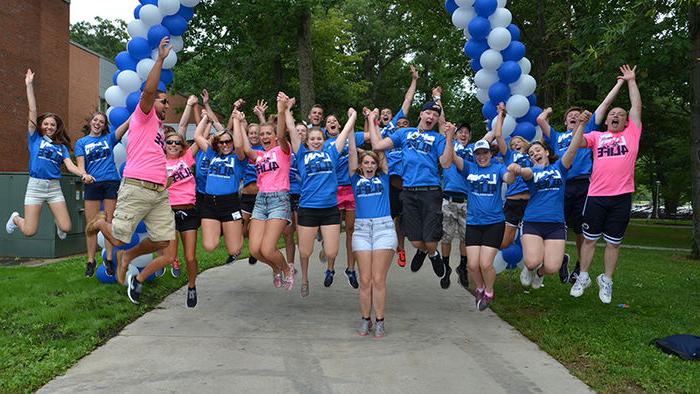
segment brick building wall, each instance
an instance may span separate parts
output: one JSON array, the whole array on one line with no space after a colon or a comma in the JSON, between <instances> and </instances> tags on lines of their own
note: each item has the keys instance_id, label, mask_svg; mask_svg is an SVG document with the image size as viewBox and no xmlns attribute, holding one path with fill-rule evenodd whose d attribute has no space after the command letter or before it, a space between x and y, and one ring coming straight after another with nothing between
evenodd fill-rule
<instances>
[{"instance_id":1,"label":"brick building wall","mask_svg":"<svg viewBox=\"0 0 700 394\"><path fill-rule=\"evenodd\" d=\"M67 122L69 131L73 142L82 137L81 129L93 112L99 109L100 99L100 58L91 52L75 45L71 44L69 47L70 58L69 87L69 114Z\"/></svg>"}]
</instances>

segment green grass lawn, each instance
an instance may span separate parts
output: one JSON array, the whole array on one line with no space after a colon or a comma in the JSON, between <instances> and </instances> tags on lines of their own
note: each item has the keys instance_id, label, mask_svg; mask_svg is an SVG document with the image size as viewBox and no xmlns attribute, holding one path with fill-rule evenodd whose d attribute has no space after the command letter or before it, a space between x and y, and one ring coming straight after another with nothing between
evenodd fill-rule
<instances>
[{"instance_id":1,"label":"green grass lawn","mask_svg":"<svg viewBox=\"0 0 700 394\"><path fill-rule=\"evenodd\" d=\"M639 221L632 221L628 226L623 243L625 245L636 245L652 247L660 247L686 249L690 249L692 241L692 228L683 226L659 225L656 223L650 223ZM573 232L569 230L569 240L574 240ZM600 243L604 243L601 238Z\"/></svg>"}]
</instances>

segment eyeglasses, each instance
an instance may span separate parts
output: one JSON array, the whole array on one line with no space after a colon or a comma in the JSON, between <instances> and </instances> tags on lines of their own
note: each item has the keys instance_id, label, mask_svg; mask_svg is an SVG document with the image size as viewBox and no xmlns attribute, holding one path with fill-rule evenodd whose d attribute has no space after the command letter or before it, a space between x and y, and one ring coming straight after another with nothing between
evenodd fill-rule
<instances>
[{"instance_id":1,"label":"eyeglasses","mask_svg":"<svg viewBox=\"0 0 700 394\"><path fill-rule=\"evenodd\" d=\"M156 101L160 101L163 105L168 105L169 103L168 99L167 98L163 98L161 99L156 99Z\"/></svg>"},{"instance_id":2,"label":"eyeglasses","mask_svg":"<svg viewBox=\"0 0 700 394\"><path fill-rule=\"evenodd\" d=\"M182 142L178 140L167 140L166 143L168 145L176 145L181 146L182 144Z\"/></svg>"},{"instance_id":3,"label":"eyeglasses","mask_svg":"<svg viewBox=\"0 0 700 394\"><path fill-rule=\"evenodd\" d=\"M232 140L230 139L226 140L219 140L218 143L220 145L232 144Z\"/></svg>"}]
</instances>

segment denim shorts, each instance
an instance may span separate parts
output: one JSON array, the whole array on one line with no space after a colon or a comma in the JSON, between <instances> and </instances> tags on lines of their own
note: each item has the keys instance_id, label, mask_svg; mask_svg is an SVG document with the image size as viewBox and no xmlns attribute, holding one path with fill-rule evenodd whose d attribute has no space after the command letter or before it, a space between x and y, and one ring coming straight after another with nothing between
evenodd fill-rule
<instances>
[{"instance_id":1,"label":"denim shorts","mask_svg":"<svg viewBox=\"0 0 700 394\"><path fill-rule=\"evenodd\" d=\"M355 219L354 230L352 237L352 247L353 251L395 250L398 244L394 223L391 216L377 218L361 219Z\"/></svg>"},{"instance_id":2,"label":"denim shorts","mask_svg":"<svg viewBox=\"0 0 700 394\"><path fill-rule=\"evenodd\" d=\"M46 202L50 204L55 203L65 202L60 183L60 179L41 179L30 177L28 181L25 196L24 205L40 205Z\"/></svg>"},{"instance_id":3,"label":"denim shorts","mask_svg":"<svg viewBox=\"0 0 700 394\"><path fill-rule=\"evenodd\" d=\"M257 195L251 217L251 219L265 221L271 219L278 219L285 220L291 223L291 210L289 196L288 192L282 191L280 192L259 192Z\"/></svg>"}]
</instances>

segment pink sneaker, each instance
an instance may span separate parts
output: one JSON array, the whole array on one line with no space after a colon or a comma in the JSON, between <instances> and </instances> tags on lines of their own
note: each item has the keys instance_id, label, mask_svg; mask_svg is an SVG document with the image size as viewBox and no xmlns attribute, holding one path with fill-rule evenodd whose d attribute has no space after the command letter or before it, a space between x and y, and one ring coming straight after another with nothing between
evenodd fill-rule
<instances>
[{"instance_id":1,"label":"pink sneaker","mask_svg":"<svg viewBox=\"0 0 700 394\"><path fill-rule=\"evenodd\" d=\"M293 263L288 263L288 270L285 274L285 288L288 290L292 290L292 289L294 285L295 278L294 277L295 270L294 265Z\"/></svg>"},{"instance_id":2,"label":"pink sneaker","mask_svg":"<svg viewBox=\"0 0 700 394\"><path fill-rule=\"evenodd\" d=\"M282 273L278 273L274 275L273 283L275 288L279 288L282 287L283 283L282 277Z\"/></svg>"}]
</instances>

